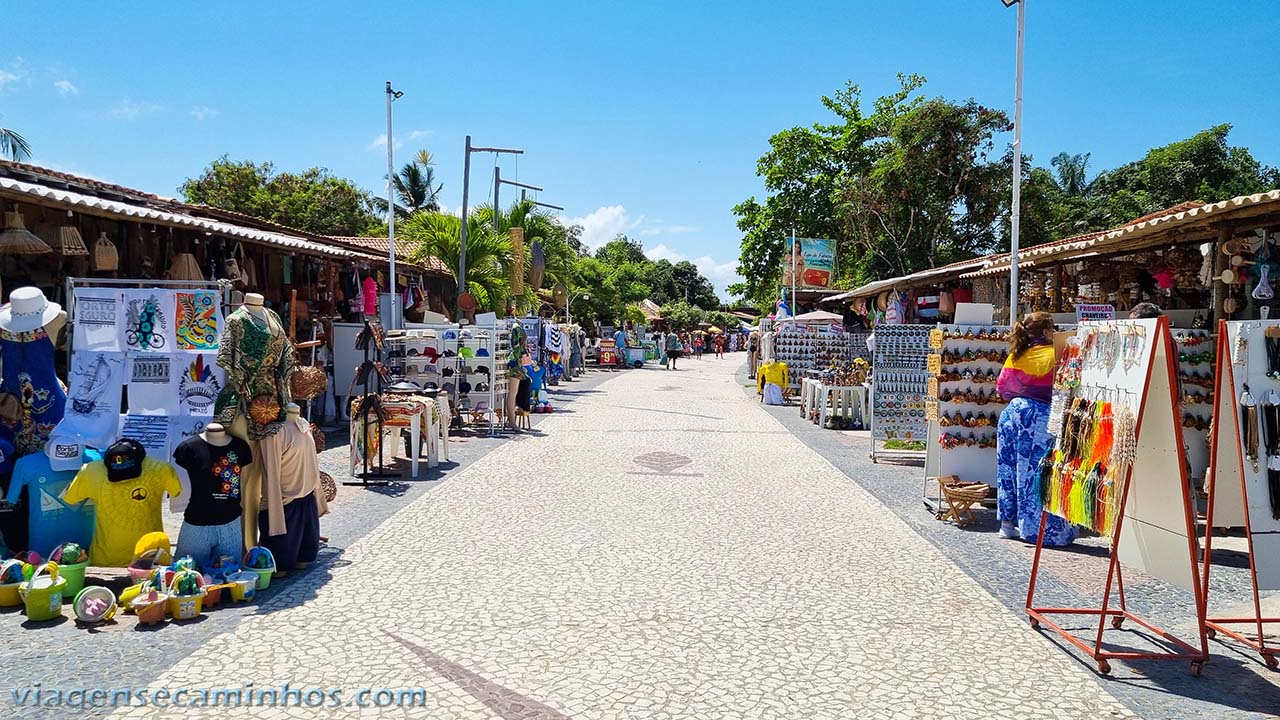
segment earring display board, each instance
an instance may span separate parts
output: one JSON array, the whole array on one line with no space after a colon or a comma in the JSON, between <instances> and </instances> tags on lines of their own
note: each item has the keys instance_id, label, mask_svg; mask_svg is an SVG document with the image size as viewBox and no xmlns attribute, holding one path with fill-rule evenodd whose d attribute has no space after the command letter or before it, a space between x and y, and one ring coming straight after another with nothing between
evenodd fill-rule
<instances>
[{"instance_id":1,"label":"earring display board","mask_svg":"<svg viewBox=\"0 0 1280 720\"><path fill-rule=\"evenodd\" d=\"M1008 353L1009 328L1005 326L941 325L933 332L932 344L937 345L941 334L939 371L929 383L929 426L925 472L924 500L926 507L935 512L943 508L937 482L929 483L929 478L952 476L963 482L982 482L994 487L996 462L996 431L999 417L1007 403L996 390L996 383Z\"/></svg>"},{"instance_id":2,"label":"earring display board","mask_svg":"<svg viewBox=\"0 0 1280 720\"><path fill-rule=\"evenodd\" d=\"M891 325L883 324L876 327L874 337L871 440L872 444L871 458L874 462L879 455L899 453L901 451L877 449L877 442L890 441L924 442L930 429L926 411L929 375L927 371L930 353L929 338L933 325Z\"/></svg>"},{"instance_id":3,"label":"earring display board","mask_svg":"<svg viewBox=\"0 0 1280 720\"><path fill-rule=\"evenodd\" d=\"M791 374L793 388L798 388L801 378L810 370L823 370L840 361L851 362L860 357L869 362L873 359L867 347L868 333L818 332L814 325L811 330L789 327L776 331L774 339L774 352L777 360L786 363Z\"/></svg>"},{"instance_id":4,"label":"earring display board","mask_svg":"<svg viewBox=\"0 0 1280 720\"><path fill-rule=\"evenodd\" d=\"M1171 334L1178 350L1180 374L1180 402L1182 409L1182 423L1190 478L1197 486L1205 479L1209 461L1209 430L1213 414L1216 338L1206 330L1172 329Z\"/></svg>"},{"instance_id":5,"label":"earring display board","mask_svg":"<svg viewBox=\"0 0 1280 720\"><path fill-rule=\"evenodd\" d=\"M1264 627L1280 623L1280 617L1263 617L1260 591L1280 590L1280 321L1220 322L1217 347L1216 413L1211 443L1203 575L1203 592L1208 598L1214 528L1243 527L1247 541L1254 616L1250 617L1208 617L1206 622L1211 632L1220 632L1260 652L1269 668L1280 668L1280 644L1268 644ZM1253 625L1255 634L1251 637L1231 629L1231 625Z\"/></svg>"},{"instance_id":6,"label":"earring display board","mask_svg":"<svg viewBox=\"0 0 1280 720\"><path fill-rule=\"evenodd\" d=\"M1083 322L1058 362L1048 428L1057 439L1041 466L1039 482L1043 509L1025 608L1033 626L1044 624L1096 660L1101 674L1110 673L1109 659L1190 659L1192 672L1198 675L1208 655L1192 498L1185 470L1180 404L1177 396L1178 354L1165 319ZM1102 602L1099 608L1048 608L1034 605L1035 592L1047 518L1051 513L1112 538ZM1127 608L1121 564L1194 592L1199 649L1155 626ZM1104 651L1103 636L1108 621L1117 630L1129 619L1164 642L1158 651ZM1098 624L1094 641L1089 644L1051 620L1050 615L1097 616ZM1118 594L1119 608L1111 606L1113 586Z\"/></svg>"}]
</instances>

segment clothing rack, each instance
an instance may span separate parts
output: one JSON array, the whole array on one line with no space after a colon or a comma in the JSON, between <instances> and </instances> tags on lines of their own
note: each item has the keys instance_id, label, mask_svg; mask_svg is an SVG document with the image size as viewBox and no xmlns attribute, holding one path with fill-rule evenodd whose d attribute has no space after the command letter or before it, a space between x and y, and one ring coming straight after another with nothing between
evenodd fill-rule
<instances>
[{"instance_id":1,"label":"clothing rack","mask_svg":"<svg viewBox=\"0 0 1280 720\"><path fill-rule=\"evenodd\" d=\"M362 471L356 475L358 482L346 481L342 485L366 487L390 485L389 478L399 478L401 474L386 471L384 457L384 424L383 415L380 411L376 413L376 437L378 441L378 455L376 467L370 468L370 454L367 442L369 435L367 424L361 431L365 436L366 443L362 458ZM370 397L372 380L373 394L380 396L384 388L381 376L377 371L376 362L371 356L371 349L377 350L381 355L380 343L373 329L375 321L365 320L362 336L367 334L367 340L364 345L364 358L360 369L364 377L362 385L360 417L366 424L370 409L363 407L364 399ZM352 416L351 420L354 427L357 418Z\"/></svg>"}]
</instances>

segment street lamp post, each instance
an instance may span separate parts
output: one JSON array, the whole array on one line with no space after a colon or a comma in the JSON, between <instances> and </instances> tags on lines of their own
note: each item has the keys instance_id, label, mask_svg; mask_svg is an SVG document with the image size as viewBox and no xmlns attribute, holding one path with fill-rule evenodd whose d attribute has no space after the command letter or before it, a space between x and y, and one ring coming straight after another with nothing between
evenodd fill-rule
<instances>
[{"instance_id":1,"label":"street lamp post","mask_svg":"<svg viewBox=\"0 0 1280 720\"><path fill-rule=\"evenodd\" d=\"M390 319L392 330L398 327L398 313L399 305L396 268L395 234L394 173L392 122L392 102L403 96L403 92L394 90L390 81L385 83L387 132L386 136L387 148L387 185L390 291L392 298Z\"/></svg>"},{"instance_id":2,"label":"street lamp post","mask_svg":"<svg viewBox=\"0 0 1280 720\"><path fill-rule=\"evenodd\" d=\"M491 147L476 147L471 145L471 136L467 135L465 139L463 195L461 212L460 247L460 252L457 282L457 297L459 301L458 313L461 318L460 299L466 288L466 260L468 225L467 221L468 211L470 158L472 153L479 152L487 152L513 154L523 154L523 149L515 149ZM495 215L497 210L495 205Z\"/></svg>"},{"instance_id":3,"label":"street lamp post","mask_svg":"<svg viewBox=\"0 0 1280 720\"><path fill-rule=\"evenodd\" d=\"M1016 68L1013 164L1011 222L1010 279L1010 326L1018 320L1020 215L1021 196L1022 120L1023 96L1025 8L1026 0L1001 0L1007 8L1017 4Z\"/></svg>"}]
</instances>

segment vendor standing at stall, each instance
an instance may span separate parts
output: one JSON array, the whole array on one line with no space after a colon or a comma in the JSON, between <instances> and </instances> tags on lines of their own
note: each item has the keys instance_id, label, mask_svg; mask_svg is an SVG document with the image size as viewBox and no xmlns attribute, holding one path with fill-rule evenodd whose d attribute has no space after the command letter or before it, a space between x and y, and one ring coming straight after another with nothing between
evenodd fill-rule
<instances>
[{"instance_id":1,"label":"vendor standing at stall","mask_svg":"<svg viewBox=\"0 0 1280 720\"><path fill-rule=\"evenodd\" d=\"M997 471L998 491L997 514L1001 524L999 534L1003 538L1019 538L1035 544L1039 532L1042 510L1039 489L1039 464L1052 445L1048 422L1056 359L1053 341L1055 328L1052 316L1044 312L1034 312L1013 326L1011 334L1010 351L997 382L997 391L1009 403L1000 416L997 428ZM1043 545L1048 546L1063 546L1073 543L1076 531L1066 520L1048 513L1044 529Z\"/></svg>"},{"instance_id":2,"label":"vendor standing at stall","mask_svg":"<svg viewBox=\"0 0 1280 720\"><path fill-rule=\"evenodd\" d=\"M627 335L624 328L620 327L614 333L614 338L616 350L615 355L618 366L623 367L627 367L627 355L626 351L627 345Z\"/></svg>"}]
</instances>

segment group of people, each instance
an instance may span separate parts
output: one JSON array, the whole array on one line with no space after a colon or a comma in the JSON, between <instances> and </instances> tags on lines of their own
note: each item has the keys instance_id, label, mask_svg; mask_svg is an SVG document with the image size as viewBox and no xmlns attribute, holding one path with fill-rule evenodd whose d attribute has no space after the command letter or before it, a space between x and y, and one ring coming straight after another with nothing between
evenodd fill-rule
<instances>
[{"instance_id":1,"label":"group of people","mask_svg":"<svg viewBox=\"0 0 1280 720\"><path fill-rule=\"evenodd\" d=\"M703 334L690 332L678 333L673 330L666 333L655 333L653 339L657 345L661 361L671 370L676 369L677 359L687 355L699 359L707 349L711 349L717 358L723 358L726 345L726 340L724 334L716 334L707 339Z\"/></svg>"}]
</instances>

